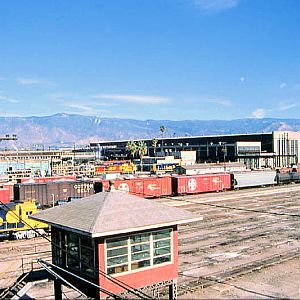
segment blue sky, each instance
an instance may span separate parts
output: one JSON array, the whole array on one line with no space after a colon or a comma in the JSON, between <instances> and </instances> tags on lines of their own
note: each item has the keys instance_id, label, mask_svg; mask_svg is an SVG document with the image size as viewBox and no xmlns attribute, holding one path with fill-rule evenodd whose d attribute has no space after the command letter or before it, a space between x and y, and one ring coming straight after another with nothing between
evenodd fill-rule
<instances>
[{"instance_id":1,"label":"blue sky","mask_svg":"<svg viewBox=\"0 0 300 300\"><path fill-rule=\"evenodd\" d=\"M12 116L49 115L61 112L107 117L143 119L225 119L274 117L287 118L300 118L300 1L296 0L87 0L62 0L40 1L2 0L0 6L0 116Z\"/></svg>"}]
</instances>

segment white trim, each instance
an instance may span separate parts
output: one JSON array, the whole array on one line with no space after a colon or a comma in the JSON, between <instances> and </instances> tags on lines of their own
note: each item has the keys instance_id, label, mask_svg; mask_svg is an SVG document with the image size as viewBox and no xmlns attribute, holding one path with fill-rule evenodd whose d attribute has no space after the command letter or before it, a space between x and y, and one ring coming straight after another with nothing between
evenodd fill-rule
<instances>
[{"instance_id":1,"label":"white trim","mask_svg":"<svg viewBox=\"0 0 300 300\"><path fill-rule=\"evenodd\" d=\"M163 228L156 230L150 231L149 234L150 234L149 241L144 241L139 243L135 243L131 244L130 238L135 235L144 234L143 232L139 233L127 234L122 237L127 238L128 259L127 263L115 264L111 266L108 266L108 262L107 251L124 247L126 246L119 247L107 248L107 241L109 242L110 239L114 239L114 237L110 238L106 238L104 241L104 248L105 254L104 252L105 262L105 272L108 273L108 269L111 268L121 266L128 266L128 271L110 274L110 276L121 276L132 273L155 268L171 264L174 264L174 246L173 244L174 240L173 235L174 237L174 232L173 228L169 227L170 228ZM138 245L146 245L150 245L149 249L150 253L150 257L137 260L132 260L132 254L131 247ZM154 256L154 242L165 241L163 240L170 241L170 253L163 255L158 256ZM153 239L153 234L160 231L164 231L165 230L170 230L170 235L164 238L156 240ZM139 262L142 261L150 261L150 266L143 267L132 270L132 263ZM157 264L154 264L154 258L164 257L165 256L170 256L170 261L165 262Z\"/></svg>"},{"instance_id":2,"label":"white trim","mask_svg":"<svg viewBox=\"0 0 300 300\"><path fill-rule=\"evenodd\" d=\"M127 228L118 230L110 231L99 233L93 233L91 234L92 238L103 237L114 235L126 234L134 232L150 230L154 230L163 227L170 227L175 225L179 225L189 223L203 220L203 216L199 217L201 216L190 219L187 219L179 221L172 221L172 222L156 224L138 227L132 228Z\"/></svg>"},{"instance_id":3,"label":"white trim","mask_svg":"<svg viewBox=\"0 0 300 300\"><path fill-rule=\"evenodd\" d=\"M152 224L139 227L131 228L120 229L118 230L107 231L96 233L89 232L74 228L55 223L54 222L41 219L32 217L35 215L29 217L33 218L32 219L49 224L51 226L75 233L87 236L92 238L105 237L114 235L125 234L138 231L150 230L162 227L167 227L177 225L185 224L199 221L203 220L203 216L199 216L189 219L176 220L164 223Z\"/></svg>"}]
</instances>

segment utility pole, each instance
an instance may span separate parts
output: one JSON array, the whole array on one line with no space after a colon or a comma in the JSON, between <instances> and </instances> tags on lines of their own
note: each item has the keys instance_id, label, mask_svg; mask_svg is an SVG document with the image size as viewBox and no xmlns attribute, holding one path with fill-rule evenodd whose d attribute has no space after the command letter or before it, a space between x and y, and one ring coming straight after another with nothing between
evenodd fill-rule
<instances>
[{"instance_id":1,"label":"utility pole","mask_svg":"<svg viewBox=\"0 0 300 300\"><path fill-rule=\"evenodd\" d=\"M11 137L9 134L7 134L3 137L0 137L0 141L13 140L17 140L17 136L14 134L13 133Z\"/></svg>"},{"instance_id":2,"label":"utility pole","mask_svg":"<svg viewBox=\"0 0 300 300\"><path fill-rule=\"evenodd\" d=\"M226 142L219 142L219 145L222 146L223 157L224 167L224 171L226 171L226 160L225 162L226 156L226 151L227 153L226 149L227 151L226 146Z\"/></svg>"},{"instance_id":3,"label":"utility pole","mask_svg":"<svg viewBox=\"0 0 300 300\"><path fill-rule=\"evenodd\" d=\"M6 141L10 140L14 141L17 140L17 136L14 134L13 133L11 137L9 134L7 134L3 137L0 137L0 142L2 141ZM8 167L8 163L6 155L6 151L5 153L5 159L7 163L7 169Z\"/></svg>"}]
</instances>

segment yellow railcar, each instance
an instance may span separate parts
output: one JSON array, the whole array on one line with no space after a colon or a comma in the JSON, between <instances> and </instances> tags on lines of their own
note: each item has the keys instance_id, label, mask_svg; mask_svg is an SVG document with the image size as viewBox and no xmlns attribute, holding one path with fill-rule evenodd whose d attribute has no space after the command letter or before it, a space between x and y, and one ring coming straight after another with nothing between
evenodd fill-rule
<instances>
[{"instance_id":1,"label":"yellow railcar","mask_svg":"<svg viewBox=\"0 0 300 300\"><path fill-rule=\"evenodd\" d=\"M26 201L22 203L16 203L12 202L4 205L0 205L0 237L12 237L16 239L31 238L44 233L48 226L47 224L30 219L27 217L39 211L34 201Z\"/></svg>"}]
</instances>

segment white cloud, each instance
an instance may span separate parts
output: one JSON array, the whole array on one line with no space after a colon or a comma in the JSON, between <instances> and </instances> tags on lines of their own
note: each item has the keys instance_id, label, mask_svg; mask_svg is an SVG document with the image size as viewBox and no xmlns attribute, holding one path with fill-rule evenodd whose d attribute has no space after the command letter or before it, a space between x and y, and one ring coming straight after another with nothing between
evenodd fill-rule
<instances>
[{"instance_id":1,"label":"white cloud","mask_svg":"<svg viewBox=\"0 0 300 300\"><path fill-rule=\"evenodd\" d=\"M54 94L50 94L47 96L51 99L58 100L56 99L68 98L77 97L79 96L71 93L52 93Z\"/></svg>"},{"instance_id":2,"label":"white cloud","mask_svg":"<svg viewBox=\"0 0 300 300\"><path fill-rule=\"evenodd\" d=\"M245 79L242 75L242 77L240 77L240 81L243 82L245 81Z\"/></svg>"},{"instance_id":3,"label":"white cloud","mask_svg":"<svg viewBox=\"0 0 300 300\"><path fill-rule=\"evenodd\" d=\"M295 86L294 84L293 90L298 91L300 90L300 84L296 84Z\"/></svg>"},{"instance_id":4,"label":"white cloud","mask_svg":"<svg viewBox=\"0 0 300 300\"><path fill-rule=\"evenodd\" d=\"M73 104L67 104L68 107L73 108L80 110L88 111L92 110L92 107L85 105L81 104L77 104L75 103Z\"/></svg>"},{"instance_id":5,"label":"white cloud","mask_svg":"<svg viewBox=\"0 0 300 300\"><path fill-rule=\"evenodd\" d=\"M224 10L231 9L237 6L239 2L239 0L193 0L193 3L201 10L208 13L213 12L218 12Z\"/></svg>"},{"instance_id":6,"label":"white cloud","mask_svg":"<svg viewBox=\"0 0 300 300\"><path fill-rule=\"evenodd\" d=\"M254 118L259 118L257 119L261 118L264 118L267 111L265 109L261 108L258 108L260 109L255 109L257 110L253 111L251 116Z\"/></svg>"},{"instance_id":7,"label":"white cloud","mask_svg":"<svg viewBox=\"0 0 300 300\"><path fill-rule=\"evenodd\" d=\"M19 85L30 85L41 84L52 85L56 85L56 84L50 81L42 79L37 78L21 77L22 78L17 78L16 80Z\"/></svg>"},{"instance_id":8,"label":"white cloud","mask_svg":"<svg viewBox=\"0 0 300 300\"><path fill-rule=\"evenodd\" d=\"M280 88L282 89L286 87L288 85L284 82L280 84Z\"/></svg>"},{"instance_id":9,"label":"white cloud","mask_svg":"<svg viewBox=\"0 0 300 300\"><path fill-rule=\"evenodd\" d=\"M299 106L299 103L295 103L294 101L294 103L285 101L282 101L278 103L278 109L281 111L285 111L296 107Z\"/></svg>"},{"instance_id":10,"label":"white cloud","mask_svg":"<svg viewBox=\"0 0 300 300\"><path fill-rule=\"evenodd\" d=\"M18 78L17 81L18 84L23 85L31 85L36 84L41 82L37 79L29 78Z\"/></svg>"},{"instance_id":11,"label":"white cloud","mask_svg":"<svg viewBox=\"0 0 300 300\"><path fill-rule=\"evenodd\" d=\"M223 106L227 106L227 107L232 105L232 104L229 100L223 99L212 98L210 99L206 99L205 102L207 102L220 105Z\"/></svg>"},{"instance_id":12,"label":"white cloud","mask_svg":"<svg viewBox=\"0 0 300 300\"><path fill-rule=\"evenodd\" d=\"M121 101L136 103L141 104L161 104L169 102L171 100L165 97L157 96L133 95L113 94L100 94L98 95L93 96L93 98L100 99L114 100Z\"/></svg>"},{"instance_id":13,"label":"white cloud","mask_svg":"<svg viewBox=\"0 0 300 300\"><path fill-rule=\"evenodd\" d=\"M80 103L66 103L65 106L69 107L67 108L75 109L77 114L79 111L81 114L90 115L95 115L97 116L102 113L106 113L110 112L108 110L98 109L91 105Z\"/></svg>"},{"instance_id":14,"label":"white cloud","mask_svg":"<svg viewBox=\"0 0 300 300\"><path fill-rule=\"evenodd\" d=\"M0 114L0 116L5 117L22 117L22 115L20 114L13 113L1 111Z\"/></svg>"},{"instance_id":15,"label":"white cloud","mask_svg":"<svg viewBox=\"0 0 300 300\"><path fill-rule=\"evenodd\" d=\"M3 101L11 103L18 103L19 101L15 99L10 98L2 95L0 95L0 100Z\"/></svg>"}]
</instances>

